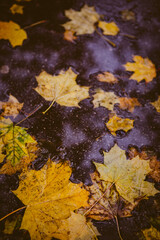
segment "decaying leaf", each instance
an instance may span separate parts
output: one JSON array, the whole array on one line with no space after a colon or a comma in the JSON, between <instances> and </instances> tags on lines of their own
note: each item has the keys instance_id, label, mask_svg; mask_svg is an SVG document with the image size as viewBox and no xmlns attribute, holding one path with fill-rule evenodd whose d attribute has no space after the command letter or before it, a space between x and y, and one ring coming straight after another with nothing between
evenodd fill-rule
<instances>
[{"instance_id":1,"label":"decaying leaf","mask_svg":"<svg viewBox=\"0 0 160 240\"><path fill-rule=\"evenodd\" d=\"M152 226L150 227L152 228L146 229L142 231L144 235L146 240L156 240L160 239L160 233L157 229Z\"/></svg>"},{"instance_id":2,"label":"decaying leaf","mask_svg":"<svg viewBox=\"0 0 160 240\"><path fill-rule=\"evenodd\" d=\"M118 96L117 96L112 92L106 92L101 89L96 89L96 94L93 95L94 98L93 103L95 108L98 107L102 106L107 108L112 111L113 111L114 105L119 102Z\"/></svg>"},{"instance_id":3,"label":"decaying leaf","mask_svg":"<svg viewBox=\"0 0 160 240\"><path fill-rule=\"evenodd\" d=\"M89 203L89 207L79 209L78 212L83 214L88 217L96 220L101 221L112 219L116 216L123 217L127 217L131 216L131 212L136 205L137 205L138 201L135 201L134 204L130 203L119 195L114 184L108 181L103 181L105 180L100 179L98 172L94 172L91 176L92 181L93 185L84 187L90 192Z\"/></svg>"},{"instance_id":4,"label":"decaying leaf","mask_svg":"<svg viewBox=\"0 0 160 240\"><path fill-rule=\"evenodd\" d=\"M23 42L26 38L27 40L27 35L25 31L24 30L20 28L20 26L12 21L6 22L1 22L0 20L0 39L2 39L9 40L12 46L14 47L20 45L18 46L22 45Z\"/></svg>"},{"instance_id":5,"label":"decaying leaf","mask_svg":"<svg viewBox=\"0 0 160 240\"><path fill-rule=\"evenodd\" d=\"M77 38L74 34L74 32L70 30L66 30L64 33L64 39L70 42L75 42L73 41L77 39Z\"/></svg>"},{"instance_id":6,"label":"decaying leaf","mask_svg":"<svg viewBox=\"0 0 160 240\"><path fill-rule=\"evenodd\" d=\"M160 95L157 100L157 101L150 103L156 108L157 112L160 112Z\"/></svg>"},{"instance_id":7,"label":"decaying leaf","mask_svg":"<svg viewBox=\"0 0 160 240\"><path fill-rule=\"evenodd\" d=\"M112 134L116 136L116 131L121 130L125 131L126 132L127 132L133 128L134 127L133 124L134 120L132 120L128 118L121 118L115 115L113 116L112 116L106 124L107 128L109 129Z\"/></svg>"},{"instance_id":8,"label":"decaying leaf","mask_svg":"<svg viewBox=\"0 0 160 240\"><path fill-rule=\"evenodd\" d=\"M86 5L84 5L84 6L80 11L76 11L72 9L68 10L65 10L65 16L72 20L62 25L65 29L66 30L72 31L76 33L78 35L87 34L91 34L95 31L95 27L94 24L98 21L100 17L98 13L95 11L94 7L90 7Z\"/></svg>"},{"instance_id":9,"label":"decaying leaf","mask_svg":"<svg viewBox=\"0 0 160 240\"><path fill-rule=\"evenodd\" d=\"M9 98L8 102L1 102L0 100L0 109L4 110L3 111L2 116L13 116L14 118L18 115L20 110L22 109L23 105L23 103L19 103L19 102L14 96L10 95Z\"/></svg>"},{"instance_id":10,"label":"decaying leaf","mask_svg":"<svg viewBox=\"0 0 160 240\"><path fill-rule=\"evenodd\" d=\"M135 13L134 12L127 9L126 9L122 11L121 14L122 19L126 21L135 21Z\"/></svg>"},{"instance_id":11,"label":"decaying leaf","mask_svg":"<svg viewBox=\"0 0 160 240\"><path fill-rule=\"evenodd\" d=\"M145 80L147 82L154 80L152 79L156 77L156 69L154 64L147 58L143 58L140 56L134 56L133 59L135 62L133 63L129 62L124 65L124 66L127 71L130 71L135 72L131 75L130 79L136 80L138 82Z\"/></svg>"},{"instance_id":12,"label":"decaying leaf","mask_svg":"<svg viewBox=\"0 0 160 240\"><path fill-rule=\"evenodd\" d=\"M7 161L10 161L11 165L14 166L24 157L26 156L29 157L29 153L26 145L29 144L35 143L35 140L28 134L24 128L18 126L14 126L14 125L10 119L6 119L1 117L0 120L0 138L2 139L0 149L2 149L5 154Z\"/></svg>"},{"instance_id":13,"label":"decaying leaf","mask_svg":"<svg viewBox=\"0 0 160 240\"><path fill-rule=\"evenodd\" d=\"M150 171L151 169L149 165L149 160L141 160L138 156L131 160L127 160L126 158L125 151L121 149L116 145L109 151L109 153L104 152L104 164L94 163L97 169L97 170L100 174L100 179L114 184L118 192L124 199L133 204L134 204L135 200L139 198L145 197L152 196L159 192L159 191L154 188L154 184L149 182L145 181L146 176Z\"/></svg>"},{"instance_id":14,"label":"decaying leaf","mask_svg":"<svg viewBox=\"0 0 160 240\"><path fill-rule=\"evenodd\" d=\"M141 105L137 99L136 98L132 98L123 97L119 98L119 105L122 110L127 110L131 112L133 112L135 107L137 106L141 106Z\"/></svg>"},{"instance_id":15,"label":"decaying leaf","mask_svg":"<svg viewBox=\"0 0 160 240\"><path fill-rule=\"evenodd\" d=\"M87 206L88 194L86 190L81 188L81 184L75 184L69 181L71 173L71 169L67 163L64 164L60 163L57 164L50 161L39 171L31 170L20 175L20 181L19 188L15 191L13 191L16 195L26 206L25 212L21 226L21 229L25 229L29 231L32 240L43 239L51 239L56 236L56 233L59 233L59 228L61 228L62 220L65 220L71 216L71 212L78 208ZM59 239L70 239L62 237Z\"/></svg>"},{"instance_id":16,"label":"decaying leaf","mask_svg":"<svg viewBox=\"0 0 160 240\"><path fill-rule=\"evenodd\" d=\"M154 180L157 182L160 182L160 162L158 159L157 161L157 156L152 156L150 159L150 167L152 170L153 171L149 172L148 176L149 176Z\"/></svg>"},{"instance_id":17,"label":"decaying leaf","mask_svg":"<svg viewBox=\"0 0 160 240\"><path fill-rule=\"evenodd\" d=\"M24 6L19 5L15 4L13 4L10 9L10 10L12 13L13 14L23 14L23 10Z\"/></svg>"},{"instance_id":18,"label":"decaying leaf","mask_svg":"<svg viewBox=\"0 0 160 240\"><path fill-rule=\"evenodd\" d=\"M56 234L54 234L54 237L58 238L56 239L77 240L92 240L97 239L96 236L100 235L98 231L94 225L89 220L88 223L86 219L83 215L74 213L75 212L71 212L71 216L68 219L64 220L61 221L61 224Z\"/></svg>"},{"instance_id":19,"label":"decaying leaf","mask_svg":"<svg viewBox=\"0 0 160 240\"><path fill-rule=\"evenodd\" d=\"M118 80L112 73L108 72L103 72L102 74L98 74L97 79L101 82L113 83L117 83L118 81Z\"/></svg>"},{"instance_id":20,"label":"decaying leaf","mask_svg":"<svg viewBox=\"0 0 160 240\"><path fill-rule=\"evenodd\" d=\"M66 72L62 71L60 73L58 76L53 76L49 74L44 71L38 76L36 78L38 83L38 87L35 90L43 97L48 101L52 101L64 106L77 107L79 107L78 103L84 99L89 97L89 87L83 87L79 86L76 82L77 74L74 73L70 67Z\"/></svg>"},{"instance_id":21,"label":"decaying leaf","mask_svg":"<svg viewBox=\"0 0 160 240\"><path fill-rule=\"evenodd\" d=\"M98 27L99 27L103 30L103 34L106 35L110 35L114 36L118 34L119 30L118 26L113 22L108 23L104 21L99 21L98 23Z\"/></svg>"}]
</instances>

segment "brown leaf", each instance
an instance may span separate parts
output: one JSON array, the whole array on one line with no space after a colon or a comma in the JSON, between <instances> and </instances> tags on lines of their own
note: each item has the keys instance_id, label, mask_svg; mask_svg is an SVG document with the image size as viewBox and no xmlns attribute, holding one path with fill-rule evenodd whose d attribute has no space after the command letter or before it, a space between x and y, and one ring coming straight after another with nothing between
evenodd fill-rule
<instances>
[{"instance_id":1,"label":"brown leaf","mask_svg":"<svg viewBox=\"0 0 160 240\"><path fill-rule=\"evenodd\" d=\"M118 82L118 80L112 73L108 72L103 72L102 74L98 74L98 76L97 77L100 82L116 83Z\"/></svg>"},{"instance_id":2,"label":"brown leaf","mask_svg":"<svg viewBox=\"0 0 160 240\"><path fill-rule=\"evenodd\" d=\"M74 32L70 30L66 30L64 33L64 39L70 42L75 42L73 41L77 39L77 38L74 34Z\"/></svg>"},{"instance_id":3,"label":"brown leaf","mask_svg":"<svg viewBox=\"0 0 160 240\"><path fill-rule=\"evenodd\" d=\"M14 96L10 95L9 98L8 102L0 102L0 109L4 110L3 111L2 116L13 116L14 118L18 115L20 110L22 109L23 105L23 103L19 103L19 102Z\"/></svg>"},{"instance_id":4,"label":"brown leaf","mask_svg":"<svg viewBox=\"0 0 160 240\"><path fill-rule=\"evenodd\" d=\"M131 112L133 112L136 105L137 106L141 106L141 105L136 98L132 98L122 97L120 98L119 99L119 105L122 110L127 110Z\"/></svg>"},{"instance_id":5,"label":"brown leaf","mask_svg":"<svg viewBox=\"0 0 160 240\"><path fill-rule=\"evenodd\" d=\"M124 21L135 21L135 13L134 12L127 9L126 9L121 12L121 16Z\"/></svg>"}]
</instances>

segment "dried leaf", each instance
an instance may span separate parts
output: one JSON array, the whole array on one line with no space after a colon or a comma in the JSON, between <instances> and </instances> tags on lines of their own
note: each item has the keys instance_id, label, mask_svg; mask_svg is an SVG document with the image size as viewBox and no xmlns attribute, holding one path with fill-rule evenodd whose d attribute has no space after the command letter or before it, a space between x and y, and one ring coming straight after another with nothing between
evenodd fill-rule
<instances>
[{"instance_id":1,"label":"dried leaf","mask_svg":"<svg viewBox=\"0 0 160 240\"><path fill-rule=\"evenodd\" d=\"M119 98L119 105L122 110L127 110L131 112L133 112L135 107L137 106L141 106L141 105L137 99L136 98L132 98L123 97Z\"/></svg>"},{"instance_id":2,"label":"dried leaf","mask_svg":"<svg viewBox=\"0 0 160 240\"><path fill-rule=\"evenodd\" d=\"M150 103L156 108L157 112L160 112L160 95L157 100L157 101Z\"/></svg>"},{"instance_id":3,"label":"dried leaf","mask_svg":"<svg viewBox=\"0 0 160 240\"><path fill-rule=\"evenodd\" d=\"M146 229L142 231L146 239L147 240L156 240L160 239L160 233L157 229L152 226L150 227L152 228Z\"/></svg>"},{"instance_id":4,"label":"dried leaf","mask_svg":"<svg viewBox=\"0 0 160 240\"><path fill-rule=\"evenodd\" d=\"M156 76L156 69L154 64L147 58L143 58L140 56L134 56L133 59L135 62L136 63L131 63L129 62L123 66L125 67L127 71L130 71L135 72L131 75L130 79L136 80L138 82L145 80L147 83L153 80Z\"/></svg>"},{"instance_id":5,"label":"dried leaf","mask_svg":"<svg viewBox=\"0 0 160 240\"><path fill-rule=\"evenodd\" d=\"M78 103L84 99L89 97L89 87L82 87L77 84L76 81L77 74L74 73L70 67L66 72L62 71L60 73L58 76L53 76L49 74L44 71L38 76L36 78L38 83L38 87L35 90L43 97L48 101L52 101L56 102L61 105L66 106L75 107L79 107Z\"/></svg>"},{"instance_id":6,"label":"dried leaf","mask_svg":"<svg viewBox=\"0 0 160 240\"><path fill-rule=\"evenodd\" d=\"M75 184L69 181L71 173L71 169L67 163L64 164L60 163L57 164L50 161L39 171L31 170L25 173L23 172L20 176L20 181L19 188L15 191L13 191L16 195L26 206L25 212L21 226L21 229L25 229L29 231L32 240L43 239L52 239L52 237L56 237L56 234L61 226L62 220L65 220L71 216L71 212L83 206L84 207L88 205L87 201L88 199L88 192L81 188L81 184ZM63 237L59 239L70 239L68 238L63 238Z\"/></svg>"},{"instance_id":7,"label":"dried leaf","mask_svg":"<svg viewBox=\"0 0 160 240\"><path fill-rule=\"evenodd\" d=\"M13 4L10 9L10 10L12 13L13 14L23 14L23 10L24 6L19 5L15 4Z\"/></svg>"},{"instance_id":8,"label":"dried leaf","mask_svg":"<svg viewBox=\"0 0 160 240\"><path fill-rule=\"evenodd\" d=\"M80 11L76 11L72 9L68 10L65 10L65 16L72 20L62 25L65 29L66 30L72 31L76 33L78 35L87 34L91 34L95 31L95 27L94 24L98 21L100 17L98 13L97 14L94 8L95 7L90 7L86 5L84 5L84 6Z\"/></svg>"},{"instance_id":9,"label":"dried leaf","mask_svg":"<svg viewBox=\"0 0 160 240\"><path fill-rule=\"evenodd\" d=\"M71 212L71 216L68 219L64 220L61 221L61 224L56 234L54 234L54 237L58 238L56 239L73 240L77 239L82 240L91 240L98 239L95 237L100 235L98 231L94 225L90 222L87 222L86 218L80 214L77 214L73 212Z\"/></svg>"},{"instance_id":10,"label":"dried leaf","mask_svg":"<svg viewBox=\"0 0 160 240\"><path fill-rule=\"evenodd\" d=\"M132 11L126 9L121 12L121 16L124 21L135 21L135 13Z\"/></svg>"},{"instance_id":11,"label":"dried leaf","mask_svg":"<svg viewBox=\"0 0 160 240\"><path fill-rule=\"evenodd\" d=\"M154 184L149 182L145 181L146 176L150 171L149 160L141 160L138 156L131 160L127 160L126 158L125 151L121 149L116 145L109 151L111 152L108 153L104 152L104 164L94 163L96 166L97 170L100 174L100 179L110 182L115 184L116 189L118 192L124 199L133 204L137 198L152 196L159 192L159 191L154 188Z\"/></svg>"},{"instance_id":12,"label":"dried leaf","mask_svg":"<svg viewBox=\"0 0 160 240\"><path fill-rule=\"evenodd\" d=\"M93 95L94 98L93 103L95 108L98 107L102 106L107 108L112 111L113 111L114 105L119 102L118 96L117 96L112 92L106 92L101 89L96 89L96 94Z\"/></svg>"},{"instance_id":13,"label":"dried leaf","mask_svg":"<svg viewBox=\"0 0 160 240\"><path fill-rule=\"evenodd\" d=\"M1 102L0 100L0 109L4 110L3 111L2 116L13 116L14 118L18 115L20 110L22 109L23 105L23 103L19 103L19 102L14 96L10 95L9 98L8 102Z\"/></svg>"},{"instance_id":14,"label":"dried leaf","mask_svg":"<svg viewBox=\"0 0 160 240\"><path fill-rule=\"evenodd\" d=\"M115 83L119 82L118 81L118 80L112 73L108 72L103 72L102 74L98 74L98 76L97 77L100 82Z\"/></svg>"},{"instance_id":15,"label":"dried leaf","mask_svg":"<svg viewBox=\"0 0 160 240\"><path fill-rule=\"evenodd\" d=\"M70 42L74 42L74 40L78 39L76 38L78 37L74 36L74 32L69 30L66 30L64 33L64 39Z\"/></svg>"},{"instance_id":16,"label":"dried leaf","mask_svg":"<svg viewBox=\"0 0 160 240\"><path fill-rule=\"evenodd\" d=\"M133 128L134 127L133 124L134 120L132 120L128 118L121 118L115 115L114 116L110 118L108 122L106 124L107 128L109 129L112 134L116 136L116 131L121 130L125 131L126 132L127 132Z\"/></svg>"},{"instance_id":17,"label":"dried leaf","mask_svg":"<svg viewBox=\"0 0 160 240\"><path fill-rule=\"evenodd\" d=\"M120 30L119 29L117 25L113 22L108 23L104 21L99 21L98 23L98 27L102 29L103 30L103 34L106 35L110 35L114 36L117 35Z\"/></svg>"},{"instance_id":18,"label":"dried leaf","mask_svg":"<svg viewBox=\"0 0 160 240\"><path fill-rule=\"evenodd\" d=\"M20 28L20 26L12 21L8 22L1 22L0 20L0 39L2 39L9 40L12 46L14 47L20 45L18 46L22 45L23 42L26 38L27 40L27 35L25 31L24 30Z\"/></svg>"}]
</instances>

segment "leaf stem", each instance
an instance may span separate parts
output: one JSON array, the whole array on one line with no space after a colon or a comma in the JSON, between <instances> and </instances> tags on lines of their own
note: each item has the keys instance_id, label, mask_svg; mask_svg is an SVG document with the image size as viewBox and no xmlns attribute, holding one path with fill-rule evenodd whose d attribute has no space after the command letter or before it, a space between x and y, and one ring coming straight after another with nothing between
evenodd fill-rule
<instances>
[{"instance_id":1,"label":"leaf stem","mask_svg":"<svg viewBox=\"0 0 160 240\"><path fill-rule=\"evenodd\" d=\"M116 215L114 215L114 217L116 221L117 229L120 240L124 240L123 239L120 232L119 224L118 219Z\"/></svg>"},{"instance_id":2,"label":"leaf stem","mask_svg":"<svg viewBox=\"0 0 160 240\"><path fill-rule=\"evenodd\" d=\"M24 206L22 207L17 209L11 212L0 219L0 222L9 216L27 207L28 206Z\"/></svg>"},{"instance_id":3,"label":"leaf stem","mask_svg":"<svg viewBox=\"0 0 160 240\"><path fill-rule=\"evenodd\" d=\"M102 34L96 29L94 30L98 33L97 34L101 36L101 38L108 42L108 43L114 47L116 47L116 44L110 40Z\"/></svg>"},{"instance_id":4,"label":"leaf stem","mask_svg":"<svg viewBox=\"0 0 160 240\"><path fill-rule=\"evenodd\" d=\"M27 26L22 29L29 29L30 28L38 25L46 22L48 20L42 20L40 21L39 21L30 25Z\"/></svg>"},{"instance_id":5,"label":"leaf stem","mask_svg":"<svg viewBox=\"0 0 160 240\"><path fill-rule=\"evenodd\" d=\"M55 101L54 99L49 106L43 113L44 114L46 114L47 110L48 112L49 110L53 105Z\"/></svg>"}]
</instances>

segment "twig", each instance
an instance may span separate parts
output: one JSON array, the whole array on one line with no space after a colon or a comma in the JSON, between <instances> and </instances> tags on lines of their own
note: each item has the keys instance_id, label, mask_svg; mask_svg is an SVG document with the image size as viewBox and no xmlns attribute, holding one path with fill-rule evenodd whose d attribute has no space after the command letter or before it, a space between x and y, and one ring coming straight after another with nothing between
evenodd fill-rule
<instances>
[{"instance_id":1,"label":"twig","mask_svg":"<svg viewBox=\"0 0 160 240\"><path fill-rule=\"evenodd\" d=\"M28 29L32 27L36 26L43 23L47 22L47 20L43 20L39 21L30 25L27 26L22 29Z\"/></svg>"},{"instance_id":2,"label":"twig","mask_svg":"<svg viewBox=\"0 0 160 240\"><path fill-rule=\"evenodd\" d=\"M4 220L4 219L13 214L27 207L28 206L24 206L22 207L17 209L6 215L0 219L0 221Z\"/></svg>"},{"instance_id":3,"label":"twig","mask_svg":"<svg viewBox=\"0 0 160 240\"><path fill-rule=\"evenodd\" d=\"M121 36L123 36L133 39L137 38L133 35L132 35L125 33L120 33Z\"/></svg>"},{"instance_id":4,"label":"twig","mask_svg":"<svg viewBox=\"0 0 160 240\"><path fill-rule=\"evenodd\" d=\"M101 38L108 42L108 43L114 47L116 47L116 44L110 40L102 34L96 29L94 30L98 33L97 34L101 36Z\"/></svg>"}]
</instances>

